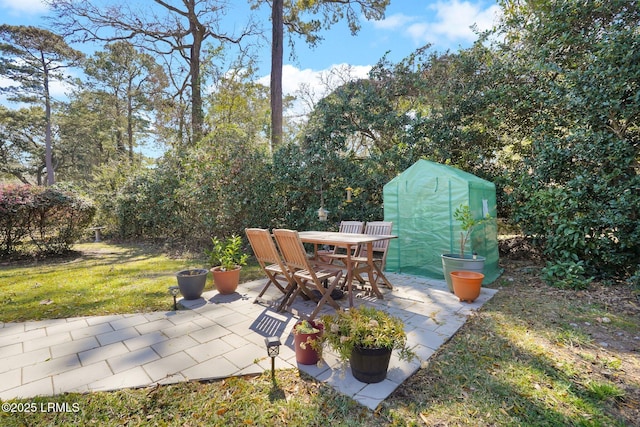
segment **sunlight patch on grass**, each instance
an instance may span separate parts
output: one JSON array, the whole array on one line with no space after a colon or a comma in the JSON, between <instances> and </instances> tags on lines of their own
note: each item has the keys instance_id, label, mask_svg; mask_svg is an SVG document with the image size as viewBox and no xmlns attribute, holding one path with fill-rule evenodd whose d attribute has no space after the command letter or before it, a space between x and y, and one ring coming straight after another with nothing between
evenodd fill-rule
<instances>
[{"instance_id":1,"label":"sunlight patch on grass","mask_svg":"<svg viewBox=\"0 0 640 427\"><path fill-rule=\"evenodd\" d=\"M590 380L588 380L585 385L587 391L590 395L599 400L605 400L609 398L622 398L625 394L623 390L622 390L616 385L610 382Z\"/></svg>"},{"instance_id":2,"label":"sunlight patch on grass","mask_svg":"<svg viewBox=\"0 0 640 427\"><path fill-rule=\"evenodd\" d=\"M20 264L3 268L0 272L0 322L65 318L81 316L160 311L173 308L173 300L168 294L168 287L176 285L175 272L191 267L207 267L204 258L171 258L163 254L154 247L146 245L112 244L103 242L77 245L78 256ZM264 276L257 263L253 262L242 268L241 282ZM209 274L205 291L214 289L212 278Z\"/></svg>"},{"instance_id":3,"label":"sunlight patch on grass","mask_svg":"<svg viewBox=\"0 0 640 427\"><path fill-rule=\"evenodd\" d=\"M550 338L555 344L571 348L575 347L579 347L591 344L593 340L590 336L579 330L571 328L565 329L559 329L555 331L551 334Z\"/></svg>"},{"instance_id":4,"label":"sunlight patch on grass","mask_svg":"<svg viewBox=\"0 0 640 427\"><path fill-rule=\"evenodd\" d=\"M161 425L179 426L190 425L288 425L305 426L309 425L378 426L386 425L368 410L363 410L352 400L336 392L327 385L308 378L302 378L295 370L277 371L277 384L271 382L270 373L254 377L230 378L209 383L190 382L166 386L84 395L74 393L51 397L35 398L36 403L61 402L76 403L81 410L77 412L63 412L59 413L45 412L10 414L16 425L126 425L132 426ZM9 419L0 415L0 424ZM113 414L118 414L115 424Z\"/></svg>"},{"instance_id":5,"label":"sunlight patch on grass","mask_svg":"<svg viewBox=\"0 0 640 427\"><path fill-rule=\"evenodd\" d=\"M100 244L99 253L94 250L87 255L69 260L55 260L5 268L0 273L2 293L0 320L4 322L14 321L110 314L115 312L126 313L161 310L165 310L171 307L171 302L167 292L169 286L175 285L175 273L187 264L192 264L193 260L172 259L144 248Z\"/></svg>"}]
</instances>

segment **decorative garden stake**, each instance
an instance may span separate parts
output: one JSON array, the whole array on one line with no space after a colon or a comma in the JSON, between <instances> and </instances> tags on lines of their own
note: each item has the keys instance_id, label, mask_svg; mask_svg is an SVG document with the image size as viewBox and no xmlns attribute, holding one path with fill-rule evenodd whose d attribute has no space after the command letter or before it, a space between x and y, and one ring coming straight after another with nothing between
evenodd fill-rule
<instances>
[{"instance_id":1,"label":"decorative garden stake","mask_svg":"<svg viewBox=\"0 0 640 427\"><path fill-rule=\"evenodd\" d=\"M169 294L173 296L174 304L174 311L177 311L177 296L180 291L178 286L171 286L167 289L169 289Z\"/></svg>"}]
</instances>

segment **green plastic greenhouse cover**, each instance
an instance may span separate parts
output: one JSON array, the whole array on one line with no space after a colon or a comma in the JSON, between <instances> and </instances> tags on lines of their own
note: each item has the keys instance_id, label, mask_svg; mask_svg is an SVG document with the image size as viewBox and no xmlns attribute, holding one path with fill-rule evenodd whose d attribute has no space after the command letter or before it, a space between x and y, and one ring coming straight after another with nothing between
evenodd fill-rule
<instances>
[{"instance_id":1,"label":"green plastic greenhouse cover","mask_svg":"<svg viewBox=\"0 0 640 427\"><path fill-rule=\"evenodd\" d=\"M399 237L390 241L385 270L435 278L444 279L441 255L447 253L459 253L460 226L453 216L455 209L462 205L468 205L474 218L483 218L487 214L496 219L496 193L495 184L453 167L424 160L420 160L385 185L383 191L385 221L393 221L393 233ZM496 221L487 221L474 229L465 250L486 257L484 272L485 276L483 283L488 284L496 280L502 272L498 265L499 260Z\"/></svg>"}]
</instances>

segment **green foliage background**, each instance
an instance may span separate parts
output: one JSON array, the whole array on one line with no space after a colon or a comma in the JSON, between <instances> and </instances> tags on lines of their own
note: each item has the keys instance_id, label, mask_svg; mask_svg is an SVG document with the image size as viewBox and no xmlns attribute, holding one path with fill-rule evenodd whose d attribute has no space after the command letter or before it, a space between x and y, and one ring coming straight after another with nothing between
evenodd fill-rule
<instances>
[{"instance_id":1,"label":"green foliage background","mask_svg":"<svg viewBox=\"0 0 640 427\"><path fill-rule=\"evenodd\" d=\"M4 184L0 183L0 255L12 255L27 246L31 247L30 251L39 254L57 254L66 252L84 233L86 227L90 224L95 213L95 208L92 202L80 196L78 192L64 186L47 187L24 185Z\"/></svg>"},{"instance_id":2,"label":"green foliage background","mask_svg":"<svg viewBox=\"0 0 640 427\"><path fill-rule=\"evenodd\" d=\"M251 61L238 59L227 74L205 61L205 76L215 76L214 90L206 100L205 137L192 142L184 103L159 96L160 89L141 92L140 105L156 114L156 133L166 138L167 152L151 168L122 147L122 117L97 120L112 113L116 100L107 90L109 73L94 69L103 63L94 59L91 90L77 92L68 108L57 110L61 125L57 155L68 160L60 166L58 177L78 183L95 198L98 208L96 221L120 238L154 238L195 248L207 247L212 236L243 235L244 227L335 228L342 219L374 220L383 218L382 187L419 158L449 164L497 183L498 215L528 237L548 259L544 279L564 287L584 288L592 278L639 280L640 188L640 8L635 0L544 0L532 2L501 1L502 19L493 31L482 34L472 47L455 52L434 52L426 45L395 65L383 56L365 79L346 82L318 101L304 123L289 119L285 144L270 147L269 91L256 83ZM20 132L37 113L12 114L0 108L0 136L13 144L0 146L4 176L23 177L37 172L37 162L21 166L20 160L37 158L41 150ZM139 116L128 134L138 139L151 129ZM318 223L317 211L321 204L329 211L329 222ZM157 81L164 81L158 69L144 62ZM354 188L353 203L345 202L345 187ZM211 58L223 55L217 49Z\"/></svg>"}]
</instances>

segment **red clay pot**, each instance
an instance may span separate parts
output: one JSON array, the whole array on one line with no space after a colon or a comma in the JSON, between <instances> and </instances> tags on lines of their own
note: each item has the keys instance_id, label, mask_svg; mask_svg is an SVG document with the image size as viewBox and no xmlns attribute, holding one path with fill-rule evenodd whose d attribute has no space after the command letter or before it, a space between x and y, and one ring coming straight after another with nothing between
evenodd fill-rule
<instances>
[{"instance_id":1,"label":"red clay pot","mask_svg":"<svg viewBox=\"0 0 640 427\"><path fill-rule=\"evenodd\" d=\"M240 278L240 274L241 266L234 270L222 271L220 267L215 267L211 269L213 277L215 287L219 293L224 295L233 294L236 290L238 286Z\"/></svg>"},{"instance_id":2,"label":"red clay pot","mask_svg":"<svg viewBox=\"0 0 640 427\"><path fill-rule=\"evenodd\" d=\"M473 302L480 294L482 282L485 276L481 273L469 271L455 271L450 273L451 276L454 293L461 301Z\"/></svg>"},{"instance_id":3,"label":"red clay pot","mask_svg":"<svg viewBox=\"0 0 640 427\"><path fill-rule=\"evenodd\" d=\"M310 342L317 339L322 336L324 325L320 323L309 321L313 327L319 330L317 333L307 334L296 333L294 328L294 345L296 357L296 362L303 365L312 365L317 363L320 358L319 351L313 348ZM304 348L301 347L301 343L305 343Z\"/></svg>"}]
</instances>

